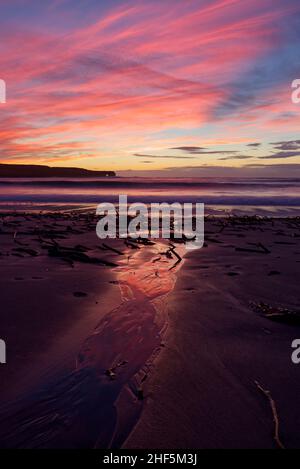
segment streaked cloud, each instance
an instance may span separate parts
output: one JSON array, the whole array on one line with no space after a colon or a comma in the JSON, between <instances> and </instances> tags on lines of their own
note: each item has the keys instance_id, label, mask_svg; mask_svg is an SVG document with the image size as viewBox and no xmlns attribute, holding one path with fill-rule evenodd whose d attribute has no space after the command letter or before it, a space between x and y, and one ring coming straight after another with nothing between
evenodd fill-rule
<instances>
[{"instance_id":1,"label":"streaked cloud","mask_svg":"<svg viewBox=\"0 0 300 469\"><path fill-rule=\"evenodd\" d=\"M262 156L258 158L260 159L281 159L295 157L300 157L300 151L283 151L279 152L265 156Z\"/></svg>"},{"instance_id":2,"label":"streaked cloud","mask_svg":"<svg viewBox=\"0 0 300 469\"><path fill-rule=\"evenodd\" d=\"M173 155L175 156L169 155L157 155L141 154L137 153L133 156L145 158L143 157L145 157L153 159L192 159L196 158L192 156L179 156Z\"/></svg>"},{"instance_id":3,"label":"streaked cloud","mask_svg":"<svg viewBox=\"0 0 300 469\"><path fill-rule=\"evenodd\" d=\"M254 178L260 177L293 178L300 178L300 163L296 163L294 164L247 164L242 167L222 165L216 165L182 166L180 169L176 166L165 167L163 170L150 171L153 177L171 177L175 176L188 177L230 177L245 178L249 177ZM141 170L135 171L131 170L120 172L120 175L129 177L134 174L140 176L147 176L149 170Z\"/></svg>"},{"instance_id":4,"label":"streaked cloud","mask_svg":"<svg viewBox=\"0 0 300 469\"><path fill-rule=\"evenodd\" d=\"M254 158L254 156L246 155L235 155L233 156L226 157L220 158L219 157L219 161L224 161L237 159L235 160L242 160Z\"/></svg>"},{"instance_id":5,"label":"streaked cloud","mask_svg":"<svg viewBox=\"0 0 300 469\"><path fill-rule=\"evenodd\" d=\"M180 150L188 153L194 155L216 155L221 154L219 155L226 154L232 154L236 153L236 151L230 150L210 150L204 147L184 146L182 147L175 147L172 149L176 150Z\"/></svg>"},{"instance_id":6,"label":"streaked cloud","mask_svg":"<svg viewBox=\"0 0 300 469\"><path fill-rule=\"evenodd\" d=\"M257 142L253 143L248 143L247 146L255 148L259 148L257 147L261 146L261 142Z\"/></svg>"},{"instance_id":7,"label":"streaked cloud","mask_svg":"<svg viewBox=\"0 0 300 469\"><path fill-rule=\"evenodd\" d=\"M275 147L275 149L286 151L300 150L300 140L293 140L289 141L285 141L275 142L271 144Z\"/></svg>"},{"instance_id":8,"label":"streaked cloud","mask_svg":"<svg viewBox=\"0 0 300 469\"><path fill-rule=\"evenodd\" d=\"M178 160L179 172L185 158L197 158L215 165L220 160L234 160L240 167L250 157L245 150L256 149L252 158L271 158L264 142L275 141L273 158L298 158L298 154L290 154L300 149L297 134L300 123L300 111L290 101L290 83L300 70L299 41L300 4L298 0L192 0L184 2L178 0L126 2L63 0L37 2L33 0L3 0L0 6L0 39L3 46L0 56L0 71L7 84L7 104L0 109L1 162L57 163L103 169L109 166L115 170L131 167L136 170L151 159L154 169L163 168L165 158ZM232 142L244 142L242 150L232 146ZM164 148L175 152L174 156L163 155Z\"/></svg>"}]
</instances>

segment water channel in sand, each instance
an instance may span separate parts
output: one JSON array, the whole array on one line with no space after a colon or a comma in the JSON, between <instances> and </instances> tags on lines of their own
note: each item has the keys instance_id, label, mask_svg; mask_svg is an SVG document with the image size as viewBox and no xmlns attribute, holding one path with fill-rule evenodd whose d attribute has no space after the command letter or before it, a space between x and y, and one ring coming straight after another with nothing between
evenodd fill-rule
<instances>
[{"instance_id":1,"label":"water channel in sand","mask_svg":"<svg viewBox=\"0 0 300 469\"><path fill-rule=\"evenodd\" d=\"M60 379L47 383L24 400L10 405L2 416L5 432L0 438L2 447L45 448L61 448L120 447L132 430L141 413L145 399L143 385L149 374L154 363L155 358L163 346L162 338L167 326L167 296L173 289L176 282L176 275L183 262L178 262L178 257L184 257L185 245L176 245L176 251L165 242L157 242L148 246L135 246L115 270L116 277L121 293L121 304L105 316L81 347L74 371Z\"/></svg>"}]
</instances>

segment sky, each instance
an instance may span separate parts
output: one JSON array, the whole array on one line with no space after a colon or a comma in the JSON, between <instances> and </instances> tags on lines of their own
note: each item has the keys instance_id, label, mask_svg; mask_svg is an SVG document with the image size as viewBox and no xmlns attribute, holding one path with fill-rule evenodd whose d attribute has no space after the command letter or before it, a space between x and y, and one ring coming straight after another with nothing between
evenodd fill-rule
<instances>
[{"instance_id":1,"label":"sky","mask_svg":"<svg viewBox=\"0 0 300 469\"><path fill-rule=\"evenodd\" d=\"M45 164L52 166L71 166L102 170L113 170L122 175L193 176L225 176L300 177L300 105L292 102L291 82L300 77L300 0L150 0L144 1L90 0L0 0L0 78L6 82L7 102L0 105L0 163Z\"/></svg>"}]
</instances>

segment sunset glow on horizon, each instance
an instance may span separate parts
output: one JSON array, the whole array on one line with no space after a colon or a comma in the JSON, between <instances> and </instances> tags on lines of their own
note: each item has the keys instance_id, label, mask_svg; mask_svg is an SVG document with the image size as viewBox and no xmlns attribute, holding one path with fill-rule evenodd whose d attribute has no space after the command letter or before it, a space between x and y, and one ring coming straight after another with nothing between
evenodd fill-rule
<instances>
[{"instance_id":1,"label":"sunset glow on horizon","mask_svg":"<svg viewBox=\"0 0 300 469\"><path fill-rule=\"evenodd\" d=\"M7 87L7 103L0 106L1 163L83 167L88 169L111 170L124 175L150 174L183 176L244 175L287 176L300 175L300 106L291 101L291 82L300 76L299 36L300 4L298 0L238 0L138 1L80 1L60 0L39 2L32 0L2 0L0 7L1 26L0 79L4 79Z\"/></svg>"}]
</instances>

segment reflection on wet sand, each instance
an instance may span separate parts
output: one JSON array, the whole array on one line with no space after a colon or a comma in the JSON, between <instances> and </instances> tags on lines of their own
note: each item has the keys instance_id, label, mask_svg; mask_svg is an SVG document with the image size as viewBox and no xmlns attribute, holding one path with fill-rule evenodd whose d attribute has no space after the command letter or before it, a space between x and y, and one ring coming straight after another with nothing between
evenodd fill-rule
<instances>
[{"instance_id":1,"label":"reflection on wet sand","mask_svg":"<svg viewBox=\"0 0 300 469\"><path fill-rule=\"evenodd\" d=\"M148 246L140 243L133 243L129 245L123 260L115 270L116 278L120 288L122 301L118 307L114 309L101 320L91 336L87 338L78 355L76 369L68 375L44 384L42 388L36 390L28 397L7 407L2 418L5 434L0 435L2 447L119 447L128 435L139 417L145 397L143 387L155 357L163 345L162 338L167 322L165 303L166 296L174 287L176 280L176 273L182 263L178 262L177 256L183 256L185 246L174 247L162 242L152 243Z\"/></svg>"}]
</instances>

